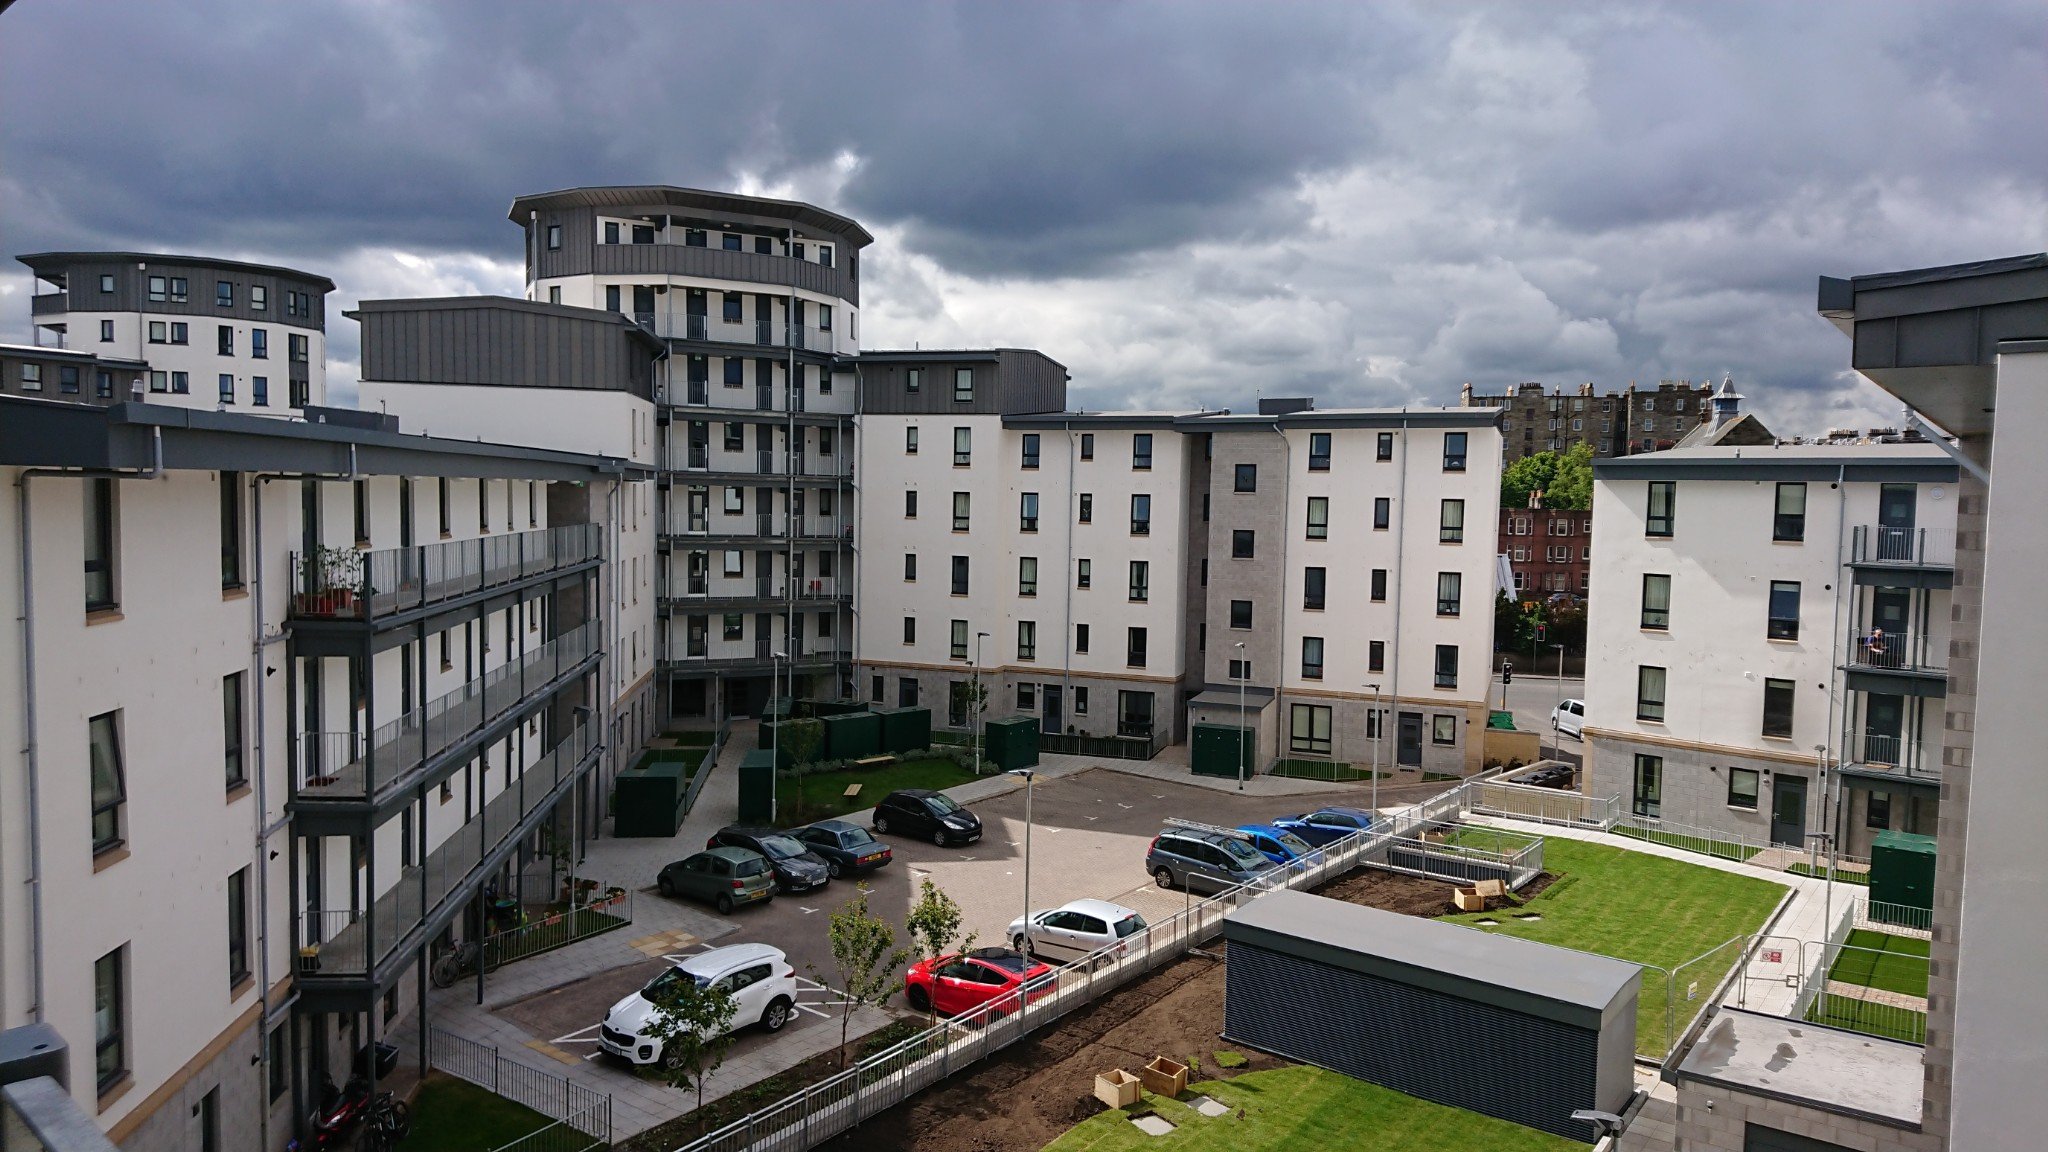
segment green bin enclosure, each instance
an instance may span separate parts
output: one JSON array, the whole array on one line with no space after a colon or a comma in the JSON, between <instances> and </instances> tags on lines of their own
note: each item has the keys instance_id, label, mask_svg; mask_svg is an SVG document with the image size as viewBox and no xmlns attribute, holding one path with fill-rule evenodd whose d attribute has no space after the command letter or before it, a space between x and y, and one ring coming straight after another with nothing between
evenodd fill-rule
<instances>
[{"instance_id":1,"label":"green bin enclosure","mask_svg":"<svg viewBox=\"0 0 2048 1152\"><path fill-rule=\"evenodd\" d=\"M853 701L800 700L796 703L797 715L823 719L829 717L859 713L867 711L867 704Z\"/></svg>"},{"instance_id":2,"label":"green bin enclosure","mask_svg":"<svg viewBox=\"0 0 2048 1152\"><path fill-rule=\"evenodd\" d=\"M1925 928L1930 926L1936 855L1936 840L1932 837L1896 831L1883 831L1874 838L1871 854L1869 893L1871 919Z\"/></svg>"},{"instance_id":3,"label":"green bin enclosure","mask_svg":"<svg viewBox=\"0 0 2048 1152\"><path fill-rule=\"evenodd\" d=\"M1227 778L1239 778L1241 771L1248 776L1252 772L1251 759L1254 738L1252 729L1226 725L1196 724L1191 727L1190 767L1193 774Z\"/></svg>"},{"instance_id":4,"label":"green bin enclosure","mask_svg":"<svg viewBox=\"0 0 2048 1152\"><path fill-rule=\"evenodd\" d=\"M738 766L738 783L739 801L738 822L742 824L767 825L773 822L776 775L772 751L757 750L748 753Z\"/></svg>"},{"instance_id":5,"label":"green bin enclosure","mask_svg":"<svg viewBox=\"0 0 2048 1152\"><path fill-rule=\"evenodd\" d=\"M1517 729L1512 711L1498 710L1490 710L1487 728L1498 730L1513 731Z\"/></svg>"},{"instance_id":6,"label":"green bin enclosure","mask_svg":"<svg viewBox=\"0 0 2048 1152\"><path fill-rule=\"evenodd\" d=\"M929 708L908 707L889 709L877 709L872 714L879 718L880 726L879 746L881 751L896 754L929 747L931 743L931 712Z\"/></svg>"},{"instance_id":7,"label":"green bin enclosure","mask_svg":"<svg viewBox=\"0 0 2048 1152\"><path fill-rule=\"evenodd\" d=\"M868 712L824 716L818 721L823 727L823 758L851 760L876 755L880 749L882 723L880 717Z\"/></svg>"},{"instance_id":8,"label":"green bin enclosure","mask_svg":"<svg viewBox=\"0 0 2048 1152\"><path fill-rule=\"evenodd\" d=\"M615 822L614 835L620 837L673 837L683 822L687 764L675 761L652 761L621 773L616 779L613 806Z\"/></svg>"},{"instance_id":9,"label":"green bin enclosure","mask_svg":"<svg viewBox=\"0 0 2048 1152\"><path fill-rule=\"evenodd\" d=\"M984 727L984 751L986 759L1002 770L1034 766L1038 763L1039 720L1035 717L1025 716L1015 716L986 721Z\"/></svg>"}]
</instances>

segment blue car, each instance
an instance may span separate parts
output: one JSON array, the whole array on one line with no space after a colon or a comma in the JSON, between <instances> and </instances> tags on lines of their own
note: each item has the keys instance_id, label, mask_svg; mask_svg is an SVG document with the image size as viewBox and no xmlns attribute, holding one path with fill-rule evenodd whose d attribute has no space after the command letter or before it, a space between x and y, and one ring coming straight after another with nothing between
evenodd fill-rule
<instances>
[{"instance_id":1,"label":"blue car","mask_svg":"<svg viewBox=\"0 0 2048 1152\"><path fill-rule=\"evenodd\" d=\"M1237 830L1246 834L1250 839L1252 846L1276 864L1291 864L1306 857L1315 851L1314 847L1293 833L1270 825L1256 824L1237 825Z\"/></svg>"},{"instance_id":2,"label":"blue car","mask_svg":"<svg viewBox=\"0 0 2048 1152\"><path fill-rule=\"evenodd\" d=\"M1273 827L1293 834L1317 848L1360 831L1371 829L1375 821L1374 814L1368 810L1350 807L1332 806L1301 814L1277 818L1272 823Z\"/></svg>"}]
</instances>

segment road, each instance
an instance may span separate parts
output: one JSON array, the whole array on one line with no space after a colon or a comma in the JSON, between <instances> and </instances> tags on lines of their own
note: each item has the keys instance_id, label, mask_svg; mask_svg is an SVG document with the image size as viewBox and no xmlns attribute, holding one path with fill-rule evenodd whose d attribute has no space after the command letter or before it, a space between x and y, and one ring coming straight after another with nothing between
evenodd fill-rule
<instances>
[{"instance_id":1,"label":"road","mask_svg":"<svg viewBox=\"0 0 2048 1152\"><path fill-rule=\"evenodd\" d=\"M1553 677L1537 677L1523 674L1519 660L1514 680L1506 689L1508 707L1514 713L1518 729L1542 733L1546 752L1552 748L1554 739L1559 759L1576 765L1581 762L1583 748L1579 739L1568 735L1558 738L1552 729L1550 718L1553 709L1561 698L1583 698L1584 684L1582 679L1566 679L1561 682ZM1501 690L1496 677L1491 705L1499 707Z\"/></svg>"}]
</instances>

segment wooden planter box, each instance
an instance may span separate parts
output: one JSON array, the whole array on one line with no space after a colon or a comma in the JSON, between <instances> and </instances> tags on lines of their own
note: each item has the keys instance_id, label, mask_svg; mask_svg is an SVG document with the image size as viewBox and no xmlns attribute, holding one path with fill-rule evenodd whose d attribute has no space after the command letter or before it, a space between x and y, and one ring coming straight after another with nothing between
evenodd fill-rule
<instances>
[{"instance_id":1,"label":"wooden planter box","mask_svg":"<svg viewBox=\"0 0 2048 1152\"><path fill-rule=\"evenodd\" d=\"M1097 1076L1095 1082L1095 1096L1110 1108L1124 1108L1136 1103L1141 1095L1141 1081L1121 1068Z\"/></svg>"},{"instance_id":2,"label":"wooden planter box","mask_svg":"<svg viewBox=\"0 0 2048 1152\"><path fill-rule=\"evenodd\" d=\"M1454 899L1459 910L1463 912L1478 912L1485 911L1486 905L1485 898L1475 889L1459 888L1455 890Z\"/></svg>"},{"instance_id":3,"label":"wooden planter box","mask_svg":"<svg viewBox=\"0 0 2048 1152\"><path fill-rule=\"evenodd\" d=\"M1144 1091L1175 1099L1186 1089L1190 1068L1186 1065L1162 1055L1142 1067L1139 1074Z\"/></svg>"}]
</instances>

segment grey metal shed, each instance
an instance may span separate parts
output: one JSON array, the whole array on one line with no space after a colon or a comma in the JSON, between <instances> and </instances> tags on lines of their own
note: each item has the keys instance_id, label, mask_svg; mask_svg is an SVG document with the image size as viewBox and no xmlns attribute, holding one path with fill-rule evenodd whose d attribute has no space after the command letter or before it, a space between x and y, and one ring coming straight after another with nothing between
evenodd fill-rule
<instances>
[{"instance_id":1,"label":"grey metal shed","mask_svg":"<svg viewBox=\"0 0 2048 1152\"><path fill-rule=\"evenodd\" d=\"M1227 951L1225 1036L1232 1041L1417 1096L1591 1143L1592 1126L1571 1120L1574 1109L1622 1112L1631 1097L1640 968L1625 962L1291 891L1277 890L1232 913L1224 923Z\"/></svg>"}]
</instances>

